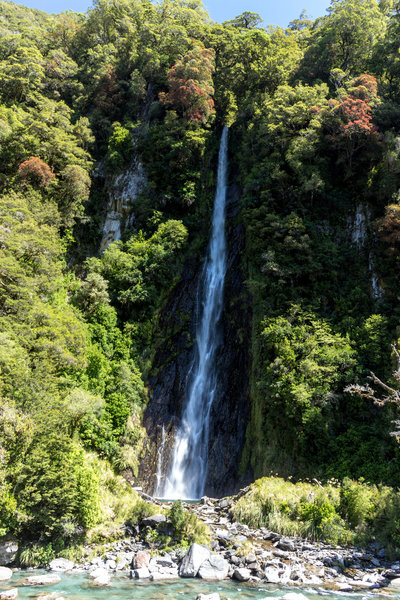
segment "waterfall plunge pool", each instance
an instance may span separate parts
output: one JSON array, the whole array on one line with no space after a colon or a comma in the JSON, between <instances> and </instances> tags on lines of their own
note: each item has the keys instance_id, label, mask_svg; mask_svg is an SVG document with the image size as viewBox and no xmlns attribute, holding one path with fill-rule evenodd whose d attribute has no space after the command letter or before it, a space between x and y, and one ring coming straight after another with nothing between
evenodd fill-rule
<instances>
[{"instance_id":1,"label":"waterfall plunge pool","mask_svg":"<svg viewBox=\"0 0 400 600\"><path fill-rule=\"evenodd\" d=\"M12 579L6 583L0 583L0 592L17 587L19 592L18 600L31 600L50 593L55 598L62 597L69 600L195 600L199 593L207 594L218 592L222 598L227 597L233 600L239 599L258 600L269 598L278 598L289 592L302 593L310 600L326 597L333 599L348 598L359 600L388 597L399 598L400 595L386 590L382 593L366 591L361 591L357 593L334 592L320 588L303 588L285 587L273 585L254 586L247 584L241 584L229 580L220 582L208 582L198 579L180 579L175 581L155 582L133 580L121 575L112 576L110 587L94 587L85 573L74 574L60 573L61 582L56 585L48 586L22 586L23 579L28 576L47 573L39 570L31 571L22 570L14 573Z\"/></svg>"}]
</instances>

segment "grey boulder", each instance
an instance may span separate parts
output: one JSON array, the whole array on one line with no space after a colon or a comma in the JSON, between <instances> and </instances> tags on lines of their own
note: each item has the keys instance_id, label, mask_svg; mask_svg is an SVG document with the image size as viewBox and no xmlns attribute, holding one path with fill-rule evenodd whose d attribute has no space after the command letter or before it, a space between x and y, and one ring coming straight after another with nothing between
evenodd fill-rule
<instances>
[{"instance_id":1,"label":"grey boulder","mask_svg":"<svg viewBox=\"0 0 400 600\"><path fill-rule=\"evenodd\" d=\"M166 521L166 517L165 515L160 513L161 514L157 514L144 518L142 521L143 525L148 526L155 528L156 527L160 524L165 522Z\"/></svg>"},{"instance_id":2,"label":"grey boulder","mask_svg":"<svg viewBox=\"0 0 400 600\"><path fill-rule=\"evenodd\" d=\"M211 551L206 545L192 544L187 553L183 559L179 571L179 575L182 577L196 577L198 573L200 568L205 561L209 559L211 555Z\"/></svg>"},{"instance_id":3,"label":"grey boulder","mask_svg":"<svg viewBox=\"0 0 400 600\"><path fill-rule=\"evenodd\" d=\"M202 579L213 581L219 581L224 579L228 576L229 570L229 563L225 559L218 555L212 555L202 563L198 572L198 576Z\"/></svg>"},{"instance_id":4,"label":"grey boulder","mask_svg":"<svg viewBox=\"0 0 400 600\"><path fill-rule=\"evenodd\" d=\"M32 576L26 578L23 582L23 586L33 585L31 586L48 585L54 585L61 582L61 577L56 574L50 574L46 575Z\"/></svg>"},{"instance_id":5,"label":"grey boulder","mask_svg":"<svg viewBox=\"0 0 400 600\"><path fill-rule=\"evenodd\" d=\"M74 567L74 562L64 558L56 558L49 563L49 569L52 571L60 572L72 570Z\"/></svg>"},{"instance_id":6,"label":"grey boulder","mask_svg":"<svg viewBox=\"0 0 400 600\"><path fill-rule=\"evenodd\" d=\"M6 590L0 590L0 600L16 600L18 596L18 588L12 588L14 589Z\"/></svg>"},{"instance_id":7,"label":"grey boulder","mask_svg":"<svg viewBox=\"0 0 400 600\"><path fill-rule=\"evenodd\" d=\"M6 567L0 567L0 582L4 581L8 581L12 576L13 573L12 570Z\"/></svg>"},{"instance_id":8,"label":"grey boulder","mask_svg":"<svg viewBox=\"0 0 400 600\"><path fill-rule=\"evenodd\" d=\"M12 563L15 559L18 552L18 543L14 541L10 540L11 541L0 542L0 566L6 566Z\"/></svg>"},{"instance_id":9,"label":"grey boulder","mask_svg":"<svg viewBox=\"0 0 400 600\"><path fill-rule=\"evenodd\" d=\"M233 573L233 578L237 581L241 582L245 582L249 580L250 579L251 573L249 569L245 568L237 568Z\"/></svg>"}]
</instances>

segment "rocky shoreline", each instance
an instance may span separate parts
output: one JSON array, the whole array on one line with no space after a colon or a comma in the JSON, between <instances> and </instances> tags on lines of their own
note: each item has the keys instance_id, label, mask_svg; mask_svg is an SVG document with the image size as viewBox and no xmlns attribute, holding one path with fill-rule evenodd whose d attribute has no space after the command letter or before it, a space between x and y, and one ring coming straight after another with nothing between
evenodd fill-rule
<instances>
[{"instance_id":1,"label":"rocky shoreline","mask_svg":"<svg viewBox=\"0 0 400 600\"><path fill-rule=\"evenodd\" d=\"M203 498L198 505L185 504L185 508L192 511L209 526L212 533L210 547L193 543L189 549L180 549L158 554L155 548L144 541L152 530L165 526L166 516L161 513L143 519L140 524L126 539L108 544L102 557L97 557L78 564L63 558L54 559L48 566L50 573L24 579L22 585L50 585L60 581L57 572L86 573L94 586L106 586L111 583L113 575L118 574L141 580L161 581L195 577L209 581L220 581L230 578L238 582L299 587L312 586L343 592L357 592L391 587L395 591L397 587L400 591L400 562L388 560L384 549L377 544L371 544L366 551L353 547L342 547L283 536L263 528L255 530L232 520L230 512L232 500L227 498L219 500ZM0 543L0 560L4 566L7 559L10 565L0 567L0 581L6 582L13 573L12 567L13 553L7 554ZM17 597L14 589L0 591L0 600L12 600ZM152 503L166 509L171 506L151 499Z\"/></svg>"}]
</instances>

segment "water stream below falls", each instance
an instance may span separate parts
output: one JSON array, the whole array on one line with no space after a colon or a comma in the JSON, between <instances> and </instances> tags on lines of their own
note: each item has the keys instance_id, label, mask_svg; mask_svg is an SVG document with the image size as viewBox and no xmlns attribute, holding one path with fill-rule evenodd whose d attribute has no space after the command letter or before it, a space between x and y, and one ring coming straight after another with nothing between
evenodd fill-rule
<instances>
[{"instance_id":1,"label":"water stream below falls","mask_svg":"<svg viewBox=\"0 0 400 600\"><path fill-rule=\"evenodd\" d=\"M187 377L184 409L181 423L176 434L171 463L164 478L159 477L155 494L158 497L173 499L199 498L203 495L207 473L207 464L210 412L215 396L217 385L216 353L219 345L218 325L223 307L223 293L226 270L226 249L225 220L228 156L228 128L225 127L222 134L219 154L217 183L212 220L211 236L197 294L198 320L196 331L196 341L193 361ZM164 460L161 453L160 461Z\"/></svg>"},{"instance_id":2,"label":"water stream below falls","mask_svg":"<svg viewBox=\"0 0 400 600\"><path fill-rule=\"evenodd\" d=\"M22 587L24 577L45 572L44 571L20 571L15 573L10 581L6 583L0 583L0 592L17 587L19 592L19 600L37 599L39 595L54 594L53 598L64 598L70 600L195 600L199 593L207 594L218 592L221 598L228 597L233 600L240 599L256 600L267 599L274 600L289 592L303 593L308 600L312 600L328 596L333 600L339 600L347 597L353 600L364 600L385 597L381 594L365 591L358 593L333 592L321 589L305 588L285 588L275 585L253 586L232 581L208 582L197 579L181 579L176 581L154 582L135 580L130 579L126 576L114 576L111 580L111 585L100 588L95 587L86 574L68 574L60 573L61 582L51 586L30 586ZM391 595L397 600L399 596L396 592Z\"/></svg>"}]
</instances>

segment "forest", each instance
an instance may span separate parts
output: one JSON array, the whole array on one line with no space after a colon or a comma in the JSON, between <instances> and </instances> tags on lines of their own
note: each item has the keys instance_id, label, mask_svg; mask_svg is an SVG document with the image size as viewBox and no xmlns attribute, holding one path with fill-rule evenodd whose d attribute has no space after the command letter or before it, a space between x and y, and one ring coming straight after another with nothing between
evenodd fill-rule
<instances>
[{"instance_id":1,"label":"forest","mask_svg":"<svg viewBox=\"0 0 400 600\"><path fill-rule=\"evenodd\" d=\"M350 480L397 489L400 484L400 449L394 432L398 403L379 404L355 391L366 384L371 373L396 391L398 384L395 345L400 335L400 4L393 0L331 0L326 16L313 20L304 12L284 29L264 24L258 14L246 12L222 24L211 21L200 0L96 0L87 14L68 12L51 15L3 0L0 9L0 537L14 537L57 553L83 539L100 541L117 533L126 520L146 510L128 482L140 481L140 464L148 435L142 421L152 393L150 384L160 343L176 352L164 322L165 308L177 288L187 263L201 263L209 233L220 135L223 125L230 126L229 180L241 196L234 222L243 232L243 247L239 259L245 293L234 301L244 304L250 316L248 330L239 332L248 345L249 418L237 476L315 478L322 482ZM104 242L104 223L118 182L141 163L143 185L119 210L121 232L112 243ZM400 541L400 502L392 536Z\"/></svg>"}]
</instances>

